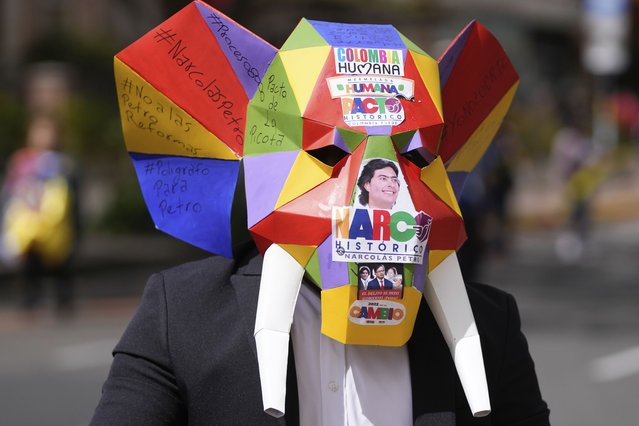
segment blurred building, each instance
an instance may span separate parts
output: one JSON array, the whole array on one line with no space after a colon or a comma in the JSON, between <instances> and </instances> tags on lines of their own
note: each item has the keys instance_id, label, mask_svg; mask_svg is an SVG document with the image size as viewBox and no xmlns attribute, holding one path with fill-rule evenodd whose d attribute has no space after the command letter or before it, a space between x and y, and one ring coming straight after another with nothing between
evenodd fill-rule
<instances>
[{"instance_id":1,"label":"blurred building","mask_svg":"<svg viewBox=\"0 0 639 426\"><path fill-rule=\"evenodd\" d=\"M149 28L163 18L163 3L151 0L0 0L0 61L3 65L0 71L0 79L6 83L8 89L20 79L26 63L30 61L32 48L44 39L64 34L79 39L100 37L113 39L115 43L135 39L144 28ZM61 50L67 46L60 46Z\"/></svg>"},{"instance_id":2,"label":"blurred building","mask_svg":"<svg viewBox=\"0 0 639 426\"><path fill-rule=\"evenodd\" d=\"M544 105L555 112L557 98L566 98L576 86L587 84L589 76L582 63L584 9L603 0L539 0L532 2L516 0L206 0L211 4L276 46L280 46L302 16L322 20L358 23L391 23L435 57L439 56L454 37L471 19L477 18L498 37L521 75L521 82L517 102ZM42 61L77 62L79 54L85 67L78 77L94 81L111 76L111 58L115 53L186 4L189 0L0 0L0 91L23 96L23 76L27 75L29 63ZM639 0L610 0L632 5L633 32L629 37L630 67L617 79L627 88L639 91L639 80L634 77L639 71L636 54L639 50L639 35L637 31ZM105 92L111 88L101 83L99 88Z\"/></svg>"},{"instance_id":3,"label":"blurred building","mask_svg":"<svg viewBox=\"0 0 639 426\"><path fill-rule=\"evenodd\" d=\"M538 0L534 1L508 0L206 0L212 5L276 46L281 46L301 17L331 21L357 23L391 23L434 57L438 57L463 27L472 19L477 18L497 36L520 74L520 87L510 116L520 118L516 131L521 144L530 156L546 159L554 132L559 127L560 103L592 86L591 77L583 66L581 58L583 39L583 5L596 0ZM67 90L91 93L93 97L77 110L84 112L98 104L97 97L105 104L104 110L96 110L92 117L114 116L113 125L97 129L91 127L106 121L82 116L76 118L84 127L84 136L76 138L80 144L90 136L103 135L105 149L113 151L119 140L112 76L112 59L114 54L189 2L185 0L0 0L0 97L8 92L24 101L29 93L26 86L34 63L66 63ZM628 0L633 6L632 24L633 32L629 37L630 67L615 80L635 93L639 93L639 65L637 59L639 48L639 12L639 0ZM587 94L579 103L590 105Z\"/></svg>"},{"instance_id":4,"label":"blurred building","mask_svg":"<svg viewBox=\"0 0 639 426\"><path fill-rule=\"evenodd\" d=\"M581 0L539 0L532 2L507 0L206 0L211 4L276 46L280 46L301 17L330 21L360 23L391 23L433 56L438 57L454 37L471 19L478 18L499 38L522 77L518 100L545 105L553 109L553 94L561 95L565 80L578 78L580 71L580 40ZM114 54L190 1L184 0L0 0L0 94L7 92L22 99L28 96L28 79L30 63L39 62L68 63L69 90L89 91L111 101L114 87L104 83L112 79L112 58Z\"/></svg>"},{"instance_id":5,"label":"blurred building","mask_svg":"<svg viewBox=\"0 0 639 426\"><path fill-rule=\"evenodd\" d=\"M532 37L548 55L553 55L552 49L542 45L549 39L567 39L577 43L580 19L580 0L523 2L511 0L432 0L426 1L404 0L338 0L267 1L259 0L211 0L207 1L276 45L281 44L301 17L306 16L315 19L348 22L391 22L435 55L439 54L444 45L473 17L479 17L503 42L516 63L520 62L527 68L550 67L555 60L542 62L524 57L529 48L520 46ZM188 2L172 0L0 0L0 60L3 66L0 70L0 79L10 87L18 80L35 44L55 34L63 33L79 40L100 37L110 39L117 50L131 41Z\"/></svg>"}]
</instances>

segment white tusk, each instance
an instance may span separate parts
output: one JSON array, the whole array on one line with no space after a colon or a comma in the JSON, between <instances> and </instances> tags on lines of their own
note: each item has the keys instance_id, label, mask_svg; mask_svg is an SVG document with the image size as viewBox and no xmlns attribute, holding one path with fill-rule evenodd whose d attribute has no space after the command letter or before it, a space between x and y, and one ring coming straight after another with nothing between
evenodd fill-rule
<instances>
[{"instance_id":1,"label":"white tusk","mask_svg":"<svg viewBox=\"0 0 639 426\"><path fill-rule=\"evenodd\" d=\"M283 417L285 410L286 382L290 331L297 299L304 272L304 268L287 252L276 244L272 244L266 251L264 255L254 335L256 340L257 354L263 400L264 411L275 417Z\"/></svg>"},{"instance_id":2,"label":"white tusk","mask_svg":"<svg viewBox=\"0 0 639 426\"><path fill-rule=\"evenodd\" d=\"M427 280L424 290L424 296L448 345L454 360L457 371L473 416L480 417L488 415L491 410L485 371L479 336L456 254L454 252L428 274Z\"/></svg>"}]
</instances>

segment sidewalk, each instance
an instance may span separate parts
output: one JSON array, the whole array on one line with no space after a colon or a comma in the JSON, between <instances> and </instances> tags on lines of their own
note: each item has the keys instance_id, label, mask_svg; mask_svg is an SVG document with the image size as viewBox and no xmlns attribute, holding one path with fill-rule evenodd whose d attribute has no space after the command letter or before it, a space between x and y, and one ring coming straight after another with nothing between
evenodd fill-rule
<instances>
[{"instance_id":1,"label":"sidewalk","mask_svg":"<svg viewBox=\"0 0 639 426\"><path fill-rule=\"evenodd\" d=\"M529 165L523 165L519 171L510 201L510 213L516 230L523 231L541 229L558 229L566 222L566 206L564 185L550 178L547 170ZM639 159L629 160L625 169L611 174L606 178L594 195L592 201L592 218L595 223L607 223L631 220L639 218Z\"/></svg>"},{"instance_id":2,"label":"sidewalk","mask_svg":"<svg viewBox=\"0 0 639 426\"><path fill-rule=\"evenodd\" d=\"M76 271L82 272L115 268L135 267L145 265L159 265L174 262L182 262L199 258L207 255L207 253L199 249L158 231L154 233L133 235L119 234L88 233L81 242L76 262ZM0 279L12 274L7 266L0 264Z\"/></svg>"},{"instance_id":3,"label":"sidewalk","mask_svg":"<svg viewBox=\"0 0 639 426\"><path fill-rule=\"evenodd\" d=\"M81 243L74 270L75 276L76 299L80 310L93 311L109 310L110 300L120 300L112 306L129 303L124 299L134 298L136 303L149 276L153 273L185 262L197 260L211 255L205 252L162 233L158 232L144 235L118 235L88 234ZM0 311L8 309L13 311L19 304L19 288L15 272L0 264ZM47 311L46 306L52 305L51 289L45 285L44 292L45 298L43 311ZM40 313L36 312L36 317L44 317Z\"/></svg>"}]
</instances>

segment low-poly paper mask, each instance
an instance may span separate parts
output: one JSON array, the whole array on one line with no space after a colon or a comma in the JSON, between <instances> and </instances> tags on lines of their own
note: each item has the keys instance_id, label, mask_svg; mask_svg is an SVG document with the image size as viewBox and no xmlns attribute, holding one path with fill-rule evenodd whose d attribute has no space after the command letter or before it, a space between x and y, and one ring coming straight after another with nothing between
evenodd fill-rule
<instances>
[{"instance_id":1,"label":"low-poly paper mask","mask_svg":"<svg viewBox=\"0 0 639 426\"><path fill-rule=\"evenodd\" d=\"M302 19L279 51L207 4L195 1L121 52L114 58L118 94L125 139L150 213L159 230L216 254L232 257L235 248L251 238L264 255L255 333L259 359L262 381L265 409L273 414L283 413L285 378L289 333L300 284L304 276L321 289L322 333L345 344L401 346L410 338L421 299L425 297L449 345L473 413L480 416L490 410L479 338L455 253L466 238L461 212L457 203L465 179L487 149L509 107L519 78L497 40L474 20L460 34L437 62L390 25L339 24Z\"/></svg>"}]
</instances>

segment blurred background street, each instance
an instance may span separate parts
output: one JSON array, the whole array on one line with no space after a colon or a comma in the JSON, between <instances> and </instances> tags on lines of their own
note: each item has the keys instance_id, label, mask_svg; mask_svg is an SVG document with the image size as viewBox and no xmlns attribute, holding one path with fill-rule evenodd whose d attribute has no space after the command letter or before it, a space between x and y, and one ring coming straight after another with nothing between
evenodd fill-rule
<instances>
[{"instance_id":1,"label":"blurred background street","mask_svg":"<svg viewBox=\"0 0 639 426\"><path fill-rule=\"evenodd\" d=\"M521 76L519 91L490 151L466 185L462 206L469 237L460 255L466 279L490 283L515 295L545 398L550 406L553 426L628 426L636 424L636 401L639 394L639 10L639 0L584 0L523 2L511 0L270 0L221 0L208 2L274 45L280 47L300 18L359 23L390 23L436 58L471 18L478 18L501 42ZM75 259L61 271L74 281L73 291L59 295L50 280L34 297L25 299L24 277L9 263L0 263L0 425L87 425L96 404L111 361L110 353L134 311L149 274L208 254L156 231L146 211L122 137L113 74L113 55L189 2L174 0L0 0L0 183L6 184L11 155L27 143L35 116L55 117L60 151L73 160L77 207Z\"/></svg>"},{"instance_id":2,"label":"blurred background street","mask_svg":"<svg viewBox=\"0 0 639 426\"><path fill-rule=\"evenodd\" d=\"M536 365L543 395L551 407L551 419L554 425L580 426L587 425L628 426L634 424L634 410L639 389L639 291L636 260L639 256L639 220L594 227L591 242L581 262L568 264L562 262L554 255L556 236L554 232L525 232L514 235L508 255L491 257L485 261L480 278L514 294L518 300L522 321ZM8 425L87 425L95 406L111 360L110 353L135 309L146 278L153 272L183 261L201 258L205 254L166 237L144 237L95 241L113 253L128 253L127 257L111 258L95 248L87 248L92 255L85 261L93 266L78 273L78 310L72 318L57 318L53 312L53 300L46 300L44 306L28 314L14 307L5 291L0 309L0 379L0 423Z\"/></svg>"}]
</instances>

